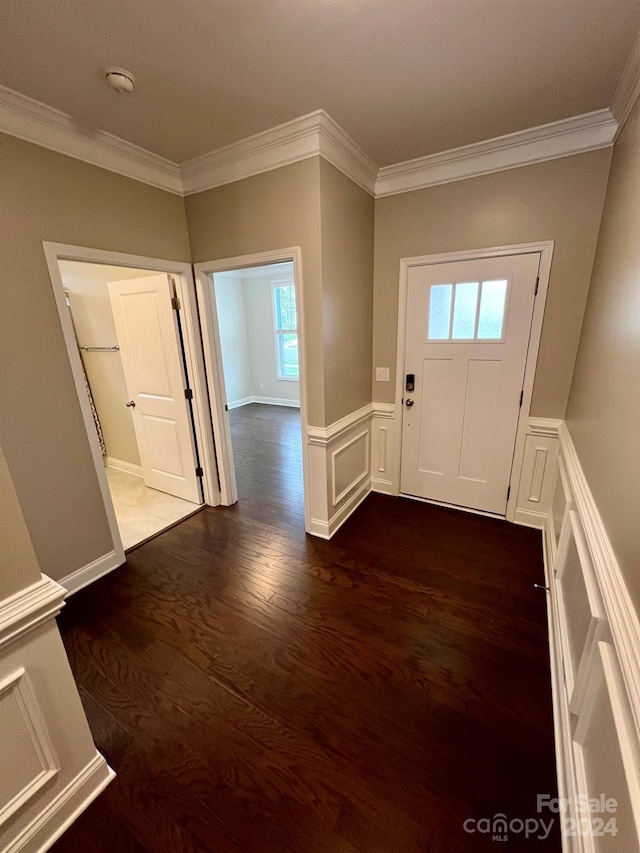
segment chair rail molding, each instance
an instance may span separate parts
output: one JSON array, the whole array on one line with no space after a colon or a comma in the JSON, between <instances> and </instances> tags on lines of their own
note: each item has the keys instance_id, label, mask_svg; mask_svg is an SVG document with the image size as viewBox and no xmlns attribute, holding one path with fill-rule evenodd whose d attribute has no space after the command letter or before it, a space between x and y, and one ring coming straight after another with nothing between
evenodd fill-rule
<instances>
[{"instance_id":1,"label":"chair rail molding","mask_svg":"<svg viewBox=\"0 0 640 853\"><path fill-rule=\"evenodd\" d=\"M326 427L308 427L306 440L309 463L310 497L310 521L309 532L321 538L330 539L333 535L367 496L371 490L371 424L373 413L373 404L368 404Z\"/></svg>"}]
</instances>

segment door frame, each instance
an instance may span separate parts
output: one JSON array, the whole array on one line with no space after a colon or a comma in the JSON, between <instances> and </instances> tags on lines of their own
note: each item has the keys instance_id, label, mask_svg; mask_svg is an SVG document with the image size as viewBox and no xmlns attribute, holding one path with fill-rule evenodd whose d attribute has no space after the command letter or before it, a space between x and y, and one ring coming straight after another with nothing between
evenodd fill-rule
<instances>
[{"instance_id":1,"label":"door frame","mask_svg":"<svg viewBox=\"0 0 640 853\"><path fill-rule=\"evenodd\" d=\"M435 254L404 258L400 259L396 368L395 416L397 424L394 446L393 494L401 495L402 418L404 390L406 335L406 313L409 272L412 267L516 255L539 253L540 257L538 290L535 297L523 379L523 398L518 417L513 459L509 484L510 489L505 516L508 521L514 521L519 481L521 472L533 389L554 246L553 240ZM465 509L467 511L485 515L489 514L479 510ZM434 504L439 502L417 498Z\"/></svg>"},{"instance_id":2,"label":"door frame","mask_svg":"<svg viewBox=\"0 0 640 853\"><path fill-rule=\"evenodd\" d=\"M300 420L303 470L305 531L310 532L309 474L306 444L307 429L306 358L304 319L304 292L302 272L302 252L299 246L214 260L194 264L197 297L200 308L200 320L214 432L217 439L217 453L221 500L223 505L231 505L237 501L237 489L224 377L222 353L214 286L210 274L283 262L293 262L298 331L299 360Z\"/></svg>"},{"instance_id":3,"label":"door frame","mask_svg":"<svg viewBox=\"0 0 640 853\"><path fill-rule=\"evenodd\" d=\"M65 299L65 292L58 261L64 260L141 269L173 275L181 307L181 316L185 355L190 383L193 393L193 417L200 461L203 471L202 486L204 504L216 506L221 504L211 419L192 268L190 264L181 262L64 244L42 241L43 248L78 399L105 508L118 566L126 560L91 409L85 386L83 369L69 312Z\"/></svg>"}]
</instances>

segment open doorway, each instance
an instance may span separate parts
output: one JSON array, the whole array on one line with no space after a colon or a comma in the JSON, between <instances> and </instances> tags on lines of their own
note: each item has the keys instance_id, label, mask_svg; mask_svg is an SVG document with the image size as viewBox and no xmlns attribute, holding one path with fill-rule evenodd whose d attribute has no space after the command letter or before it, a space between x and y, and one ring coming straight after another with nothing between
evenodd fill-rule
<instances>
[{"instance_id":1,"label":"open doorway","mask_svg":"<svg viewBox=\"0 0 640 853\"><path fill-rule=\"evenodd\" d=\"M197 448L189 411L181 400L175 400L176 384L180 393L189 383L178 338L162 332L162 315L157 313L158 325L154 327L151 306L157 310L163 287L167 288L166 275L149 270L61 260L59 269L86 379L86 387L124 550L135 546L194 512L203 502L200 484L195 472L197 466ZM140 325L139 314L141 310L145 313L144 326Z\"/></svg>"},{"instance_id":2,"label":"open doorway","mask_svg":"<svg viewBox=\"0 0 640 853\"><path fill-rule=\"evenodd\" d=\"M114 543L113 557L96 577L124 562L124 551L138 545L207 505L219 505L220 501L207 388L191 268L185 264L55 244L43 244L72 371ZM82 577L81 585L95 579Z\"/></svg>"},{"instance_id":3,"label":"open doorway","mask_svg":"<svg viewBox=\"0 0 640 853\"><path fill-rule=\"evenodd\" d=\"M304 505L300 416L300 391L299 348L293 262L274 264L210 273L214 286L227 403L239 504L252 518L271 523L276 522L302 527L304 523Z\"/></svg>"},{"instance_id":4,"label":"open doorway","mask_svg":"<svg viewBox=\"0 0 640 853\"><path fill-rule=\"evenodd\" d=\"M306 408L302 280L299 248L196 264L196 281L215 430L219 441L217 449L222 503L229 504L239 501L239 509L255 520L309 529L307 492L308 482L304 437L307 431Z\"/></svg>"}]
</instances>

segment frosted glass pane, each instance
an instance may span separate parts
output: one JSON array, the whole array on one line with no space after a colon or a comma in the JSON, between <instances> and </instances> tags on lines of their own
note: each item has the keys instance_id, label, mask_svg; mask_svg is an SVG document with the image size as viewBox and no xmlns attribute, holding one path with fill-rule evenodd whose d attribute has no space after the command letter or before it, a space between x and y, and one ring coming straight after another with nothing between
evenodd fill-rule
<instances>
[{"instance_id":1,"label":"frosted glass pane","mask_svg":"<svg viewBox=\"0 0 640 853\"><path fill-rule=\"evenodd\" d=\"M477 339L500 339L502 334L507 284L506 280L482 282L479 318L477 335Z\"/></svg>"},{"instance_id":2,"label":"frosted glass pane","mask_svg":"<svg viewBox=\"0 0 640 853\"><path fill-rule=\"evenodd\" d=\"M446 340L449 336L449 328L451 305L452 285L448 284L432 286L430 290L430 299L428 333L428 338L434 340Z\"/></svg>"},{"instance_id":3,"label":"frosted glass pane","mask_svg":"<svg viewBox=\"0 0 640 853\"><path fill-rule=\"evenodd\" d=\"M473 339L474 334L479 282L476 282L455 284L455 299L454 314L452 334L452 339Z\"/></svg>"}]
</instances>

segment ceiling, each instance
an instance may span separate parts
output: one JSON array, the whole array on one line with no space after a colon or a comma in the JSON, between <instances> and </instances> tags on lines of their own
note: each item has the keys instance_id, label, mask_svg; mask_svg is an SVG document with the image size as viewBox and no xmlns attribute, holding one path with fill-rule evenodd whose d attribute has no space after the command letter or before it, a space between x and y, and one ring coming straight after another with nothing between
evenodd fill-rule
<instances>
[{"instance_id":1,"label":"ceiling","mask_svg":"<svg viewBox=\"0 0 640 853\"><path fill-rule=\"evenodd\" d=\"M180 0L55 0L0 0L0 80L2 84L72 115L83 125L103 129L179 163L320 108L326 110L381 167L609 106L640 24L638 0ZM120 65L133 71L138 81L133 95L119 95L108 88L101 75L106 65Z\"/></svg>"}]
</instances>

